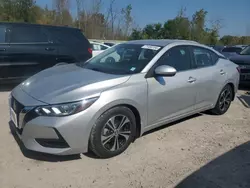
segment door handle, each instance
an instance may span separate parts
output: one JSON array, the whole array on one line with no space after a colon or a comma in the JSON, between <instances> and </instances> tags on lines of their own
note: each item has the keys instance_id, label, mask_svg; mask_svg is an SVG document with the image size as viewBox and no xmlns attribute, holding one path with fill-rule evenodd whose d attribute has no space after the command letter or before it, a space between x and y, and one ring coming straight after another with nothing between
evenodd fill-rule
<instances>
[{"instance_id":1,"label":"door handle","mask_svg":"<svg viewBox=\"0 0 250 188\"><path fill-rule=\"evenodd\" d=\"M220 74L223 75L225 75L225 72L222 70L220 70Z\"/></svg>"},{"instance_id":2,"label":"door handle","mask_svg":"<svg viewBox=\"0 0 250 188\"><path fill-rule=\"evenodd\" d=\"M44 49L47 51L54 51L56 49L48 47Z\"/></svg>"},{"instance_id":3,"label":"door handle","mask_svg":"<svg viewBox=\"0 0 250 188\"><path fill-rule=\"evenodd\" d=\"M195 82L197 80L195 78L191 77L189 77L188 82L191 83Z\"/></svg>"},{"instance_id":4,"label":"door handle","mask_svg":"<svg viewBox=\"0 0 250 188\"><path fill-rule=\"evenodd\" d=\"M6 49L4 48L2 49L0 49L0 51L6 51Z\"/></svg>"}]
</instances>

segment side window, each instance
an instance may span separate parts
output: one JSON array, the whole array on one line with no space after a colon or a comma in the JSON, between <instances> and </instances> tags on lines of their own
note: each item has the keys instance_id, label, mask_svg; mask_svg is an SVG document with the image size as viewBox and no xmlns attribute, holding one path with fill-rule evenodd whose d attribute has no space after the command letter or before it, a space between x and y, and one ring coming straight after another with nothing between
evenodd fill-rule
<instances>
[{"instance_id":1,"label":"side window","mask_svg":"<svg viewBox=\"0 0 250 188\"><path fill-rule=\"evenodd\" d=\"M188 48L187 46L177 46L170 49L159 59L157 64L160 65L168 65L173 67L178 71L183 71L191 69L191 59Z\"/></svg>"},{"instance_id":2,"label":"side window","mask_svg":"<svg viewBox=\"0 0 250 188\"><path fill-rule=\"evenodd\" d=\"M5 27L0 27L0 43L5 43L6 29Z\"/></svg>"},{"instance_id":3,"label":"side window","mask_svg":"<svg viewBox=\"0 0 250 188\"><path fill-rule=\"evenodd\" d=\"M40 27L34 27L16 26L18 27L13 27L11 33L10 41L13 43L26 43L43 42L48 42L48 39L45 33L43 33Z\"/></svg>"},{"instance_id":4,"label":"side window","mask_svg":"<svg viewBox=\"0 0 250 188\"><path fill-rule=\"evenodd\" d=\"M57 41L56 42L68 44L86 45L90 43L88 41L80 30L71 28L62 28L52 27L54 28L50 28L49 30L53 36L53 40Z\"/></svg>"},{"instance_id":5,"label":"side window","mask_svg":"<svg viewBox=\"0 0 250 188\"><path fill-rule=\"evenodd\" d=\"M200 47L194 47L194 45L191 49L192 52L194 57L194 63L196 67L196 68L200 68L214 65L218 59L216 61L216 57L214 60L213 53L213 52L207 49Z\"/></svg>"}]
</instances>

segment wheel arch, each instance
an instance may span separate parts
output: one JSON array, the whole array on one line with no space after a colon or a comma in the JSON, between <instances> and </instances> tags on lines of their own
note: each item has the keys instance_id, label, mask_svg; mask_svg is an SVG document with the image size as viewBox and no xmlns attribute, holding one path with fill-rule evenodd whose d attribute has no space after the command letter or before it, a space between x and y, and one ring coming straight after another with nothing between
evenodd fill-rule
<instances>
[{"instance_id":1,"label":"wheel arch","mask_svg":"<svg viewBox=\"0 0 250 188\"><path fill-rule=\"evenodd\" d=\"M145 123L146 125L145 119L146 115L143 113L147 113L141 111L140 108L139 104L133 101L121 100L117 100L119 101L113 101L112 103L105 106L101 109L100 110L98 114L97 112L97 117L94 119L96 119L104 113L113 108L121 106L126 107L132 111L135 117L136 121L136 138L137 138L141 136L143 132L143 128L142 128Z\"/></svg>"},{"instance_id":2,"label":"wheel arch","mask_svg":"<svg viewBox=\"0 0 250 188\"><path fill-rule=\"evenodd\" d=\"M231 87L233 94L232 101L234 101L236 93L235 94L235 90L236 92L234 84L231 82L229 82L225 85L229 85Z\"/></svg>"}]
</instances>

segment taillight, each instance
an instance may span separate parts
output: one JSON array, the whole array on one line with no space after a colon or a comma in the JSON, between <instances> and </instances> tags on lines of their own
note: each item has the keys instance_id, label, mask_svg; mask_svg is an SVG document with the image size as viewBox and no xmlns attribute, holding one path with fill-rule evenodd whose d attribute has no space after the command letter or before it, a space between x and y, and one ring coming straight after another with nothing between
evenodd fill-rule
<instances>
[{"instance_id":1,"label":"taillight","mask_svg":"<svg viewBox=\"0 0 250 188\"><path fill-rule=\"evenodd\" d=\"M241 71L239 66L235 68L237 69L237 70L240 74Z\"/></svg>"},{"instance_id":2,"label":"taillight","mask_svg":"<svg viewBox=\"0 0 250 188\"><path fill-rule=\"evenodd\" d=\"M88 48L88 51L91 55L92 53L92 48Z\"/></svg>"}]
</instances>

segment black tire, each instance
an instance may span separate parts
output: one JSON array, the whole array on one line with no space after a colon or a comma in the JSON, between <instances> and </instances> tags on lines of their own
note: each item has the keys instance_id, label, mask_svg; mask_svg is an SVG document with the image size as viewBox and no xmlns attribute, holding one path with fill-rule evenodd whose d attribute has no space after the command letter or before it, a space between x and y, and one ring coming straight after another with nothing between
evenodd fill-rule
<instances>
[{"instance_id":1,"label":"black tire","mask_svg":"<svg viewBox=\"0 0 250 188\"><path fill-rule=\"evenodd\" d=\"M98 157L103 158L108 158L113 157L120 154L125 151L134 139L136 135L136 121L135 116L132 111L128 108L123 106L119 106L111 109L107 111L98 118L91 131L89 144L91 149ZM116 128L120 125L117 124L124 124L121 128ZM123 119L126 123L122 123ZM114 120L115 123L112 123L112 120ZM115 126L110 126L112 124ZM121 122L119 123L119 119Z\"/></svg>"},{"instance_id":2,"label":"black tire","mask_svg":"<svg viewBox=\"0 0 250 188\"><path fill-rule=\"evenodd\" d=\"M231 102L233 98L233 91L231 86L230 85L226 85L222 90L218 98L215 108L211 110L212 113L217 115L221 115L225 114L228 110L231 104Z\"/></svg>"}]
</instances>

